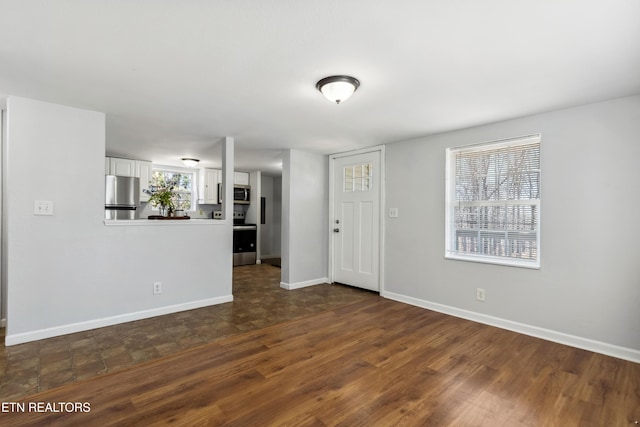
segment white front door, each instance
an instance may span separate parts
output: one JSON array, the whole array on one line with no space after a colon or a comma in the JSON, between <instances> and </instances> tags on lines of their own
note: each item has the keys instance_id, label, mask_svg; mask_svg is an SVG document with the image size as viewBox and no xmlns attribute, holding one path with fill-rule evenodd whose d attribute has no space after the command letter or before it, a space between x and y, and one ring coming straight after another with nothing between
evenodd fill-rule
<instances>
[{"instance_id":1,"label":"white front door","mask_svg":"<svg viewBox=\"0 0 640 427\"><path fill-rule=\"evenodd\" d=\"M333 280L337 282L376 291L380 290L380 276L379 272L380 258L380 214L381 192L381 157L380 150L342 157L332 156L333 168L333 208L331 229L333 244Z\"/></svg>"}]
</instances>

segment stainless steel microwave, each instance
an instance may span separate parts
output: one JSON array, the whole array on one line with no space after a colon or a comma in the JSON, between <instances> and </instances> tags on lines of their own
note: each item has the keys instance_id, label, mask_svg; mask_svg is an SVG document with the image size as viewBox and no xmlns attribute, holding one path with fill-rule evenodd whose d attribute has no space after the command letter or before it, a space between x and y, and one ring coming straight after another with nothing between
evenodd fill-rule
<instances>
[{"instance_id":1,"label":"stainless steel microwave","mask_svg":"<svg viewBox=\"0 0 640 427\"><path fill-rule=\"evenodd\" d=\"M249 185L244 185L234 184L233 192L234 200L234 204L250 204L250 195L251 189ZM218 202L221 204L223 200L223 190L221 182L218 186Z\"/></svg>"}]
</instances>

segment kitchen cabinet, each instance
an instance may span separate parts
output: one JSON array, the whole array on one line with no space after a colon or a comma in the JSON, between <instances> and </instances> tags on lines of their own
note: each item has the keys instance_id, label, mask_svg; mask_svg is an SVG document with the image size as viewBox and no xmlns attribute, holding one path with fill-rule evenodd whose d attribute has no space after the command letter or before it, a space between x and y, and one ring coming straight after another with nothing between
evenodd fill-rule
<instances>
[{"instance_id":1,"label":"kitchen cabinet","mask_svg":"<svg viewBox=\"0 0 640 427\"><path fill-rule=\"evenodd\" d=\"M241 172L235 171L234 174L234 184L243 185L250 185L250 177L248 172Z\"/></svg>"},{"instance_id":2,"label":"kitchen cabinet","mask_svg":"<svg viewBox=\"0 0 640 427\"><path fill-rule=\"evenodd\" d=\"M148 202L150 195L142 191L149 188L149 184L152 174L152 162L110 157L105 157L105 175L111 175L135 177L140 178L140 202Z\"/></svg>"},{"instance_id":3,"label":"kitchen cabinet","mask_svg":"<svg viewBox=\"0 0 640 427\"><path fill-rule=\"evenodd\" d=\"M130 159L126 159L110 157L109 175L126 176L131 177L135 176L135 161Z\"/></svg>"},{"instance_id":4,"label":"kitchen cabinet","mask_svg":"<svg viewBox=\"0 0 640 427\"><path fill-rule=\"evenodd\" d=\"M141 161L135 160L135 176L139 178L140 192L140 202L148 202L151 195L144 191L149 189L149 185L152 175L152 163L147 161Z\"/></svg>"},{"instance_id":5,"label":"kitchen cabinet","mask_svg":"<svg viewBox=\"0 0 640 427\"><path fill-rule=\"evenodd\" d=\"M220 181L220 175L221 171L217 169L200 169L199 178L199 197L198 204L218 204L218 184Z\"/></svg>"}]
</instances>

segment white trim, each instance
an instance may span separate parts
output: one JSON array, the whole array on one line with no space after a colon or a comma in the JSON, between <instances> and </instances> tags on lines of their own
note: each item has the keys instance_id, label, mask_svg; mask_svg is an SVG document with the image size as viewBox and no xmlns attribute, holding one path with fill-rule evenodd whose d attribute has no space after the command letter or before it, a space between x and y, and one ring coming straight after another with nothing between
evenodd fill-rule
<instances>
[{"instance_id":1,"label":"white trim","mask_svg":"<svg viewBox=\"0 0 640 427\"><path fill-rule=\"evenodd\" d=\"M393 300L472 321L497 327L530 336L610 356L634 362L640 364L640 350L619 346L547 329L508 320L428 301L390 292L383 292L380 296Z\"/></svg>"},{"instance_id":2,"label":"white trim","mask_svg":"<svg viewBox=\"0 0 640 427\"><path fill-rule=\"evenodd\" d=\"M5 338L5 346L9 346L47 338L95 329L138 320L189 310L225 303L233 301L233 295L225 296L207 299L169 306L146 310L82 322L70 324L23 333L7 335Z\"/></svg>"},{"instance_id":3,"label":"white trim","mask_svg":"<svg viewBox=\"0 0 640 427\"><path fill-rule=\"evenodd\" d=\"M7 321L7 293L7 263L7 250L8 246L7 235L8 228L6 218L5 199L7 192L6 178L7 152L7 101L7 97L0 97L0 319L1 317L0 327L6 327Z\"/></svg>"},{"instance_id":4,"label":"white trim","mask_svg":"<svg viewBox=\"0 0 640 427\"><path fill-rule=\"evenodd\" d=\"M451 150L463 150L471 152L474 151L484 151L487 144L500 148L524 145L528 144L541 142L541 133L535 133L521 136L496 140L492 140L469 144L450 147Z\"/></svg>"},{"instance_id":5,"label":"white trim","mask_svg":"<svg viewBox=\"0 0 640 427\"><path fill-rule=\"evenodd\" d=\"M335 168L334 163L338 155L331 155L328 157L329 175L329 200L328 207L329 211L328 216L329 220L328 229L329 234L328 239L328 278L330 283L334 283L334 238L332 230L333 230L333 225L335 221L334 212L334 196L334 185L335 181L334 178Z\"/></svg>"},{"instance_id":6,"label":"white trim","mask_svg":"<svg viewBox=\"0 0 640 427\"><path fill-rule=\"evenodd\" d=\"M329 156L330 160L346 157L374 152L378 151L383 152L385 148L385 145L377 145L379 146L366 147L366 148L333 154Z\"/></svg>"},{"instance_id":7,"label":"white trim","mask_svg":"<svg viewBox=\"0 0 640 427\"><path fill-rule=\"evenodd\" d=\"M385 233L386 191L386 145L380 145L356 150L329 155L329 230L333 230L334 219L334 161L337 159L357 155L375 152L379 152L380 162L380 187L379 240L379 272L378 283L379 287L378 292L383 293L385 288L384 275L385 254L384 250L385 244ZM329 275L329 282L333 283L335 275L334 272L334 257L333 245L334 233L330 232L329 245L328 271Z\"/></svg>"},{"instance_id":8,"label":"white trim","mask_svg":"<svg viewBox=\"0 0 640 427\"><path fill-rule=\"evenodd\" d=\"M445 253L445 259L465 261L498 265L534 269L541 269L539 262L524 261L519 259L484 255L476 255L478 256L463 254L458 254L453 252L451 253Z\"/></svg>"},{"instance_id":9,"label":"white trim","mask_svg":"<svg viewBox=\"0 0 640 427\"><path fill-rule=\"evenodd\" d=\"M293 290L311 286L322 284L329 284L330 282L326 276L325 278L314 279L302 282L292 283L281 282L280 287L287 290Z\"/></svg>"},{"instance_id":10,"label":"white trim","mask_svg":"<svg viewBox=\"0 0 640 427\"><path fill-rule=\"evenodd\" d=\"M380 222L379 253L379 293L385 292L384 280L385 274L384 266L385 264L385 239L386 211L387 213L386 204L386 150L383 144L380 148L380 167L381 171L380 182Z\"/></svg>"}]
</instances>

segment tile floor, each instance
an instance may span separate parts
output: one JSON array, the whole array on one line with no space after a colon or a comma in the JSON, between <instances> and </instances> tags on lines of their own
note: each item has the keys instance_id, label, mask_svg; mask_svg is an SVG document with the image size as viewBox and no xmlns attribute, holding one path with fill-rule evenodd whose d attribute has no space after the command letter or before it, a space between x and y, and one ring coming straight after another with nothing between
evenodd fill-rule
<instances>
[{"instance_id":1,"label":"tile floor","mask_svg":"<svg viewBox=\"0 0 640 427\"><path fill-rule=\"evenodd\" d=\"M235 267L233 283L234 302L132 322L8 347L4 347L4 329L0 329L0 401L10 401L52 388L130 367L137 364L165 356L228 336L307 316L366 299L379 297L376 293L340 285L319 285L291 291L280 288L280 268L267 264Z\"/></svg>"}]
</instances>

